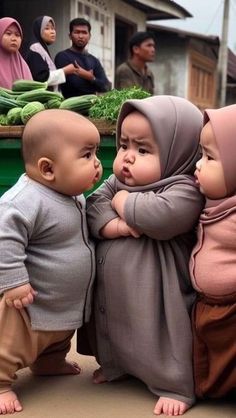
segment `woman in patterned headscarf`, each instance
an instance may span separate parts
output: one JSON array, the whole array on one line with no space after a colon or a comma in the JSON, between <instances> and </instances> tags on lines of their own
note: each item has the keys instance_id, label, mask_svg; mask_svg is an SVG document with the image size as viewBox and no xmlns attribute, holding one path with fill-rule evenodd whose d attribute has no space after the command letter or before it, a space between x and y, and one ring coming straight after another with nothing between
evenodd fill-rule
<instances>
[{"instance_id":1,"label":"woman in patterned headscarf","mask_svg":"<svg viewBox=\"0 0 236 418\"><path fill-rule=\"evenodd\" d=\"M10 17L5 17L0 19L0 63L1 61L0 70L0 87L11 89L12 85L15 80L22 79L31 80L32 76L29 68L19 51L22 41L23 36L21 27L19 23L14 19Z\"/></svg>"}]
</instances>

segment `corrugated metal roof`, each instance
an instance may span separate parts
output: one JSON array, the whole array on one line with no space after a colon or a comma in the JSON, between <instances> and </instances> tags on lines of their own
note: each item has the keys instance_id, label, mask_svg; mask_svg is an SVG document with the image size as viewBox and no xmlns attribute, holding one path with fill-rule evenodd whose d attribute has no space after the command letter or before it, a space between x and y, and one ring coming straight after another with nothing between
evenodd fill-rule
<instances>
[{"instance_id":1,"label":"corrugated metal roof","mask_svg":"<svg viewBox=\"0 0 236 418\"><path fill-rule=\"evenodd\" d=\"M180 29L164 26L156 24L147 24L148 29L149 29L153 31L161 31L171 33L175 33L179 36L183 38L185 37L188 38L196 38L208 41L217 45L219 45L220 41L218 36L206 35L194 32L191 32Z\"/></svg>"},{"instance_id":2,"label":"corrugated metal roof","mask_svg":"<svg viewBox=\"0 0 236 418\"><path fill-rule=\"evenodd\" d=\"M175 19L183 19L187 17L192 17L192 15L184 8L171 0L148 0L144 1L134 0L123 0L124 2L129 4L138 9L143 11L147 16L147 20L152 20Z\"/></svg>"}]
</instances>

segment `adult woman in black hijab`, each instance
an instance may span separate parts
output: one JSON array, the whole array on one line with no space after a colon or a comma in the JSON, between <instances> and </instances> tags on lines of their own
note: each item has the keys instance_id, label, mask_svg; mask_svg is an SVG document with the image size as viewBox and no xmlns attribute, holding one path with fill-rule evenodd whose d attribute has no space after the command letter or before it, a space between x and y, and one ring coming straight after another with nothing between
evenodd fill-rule
<instances>
[{"instance_id":1,"label":"adult woman in black hijab","mask_svg":"<svg viewBox=\"0 0 236 418\"><path fill-rule=\"evenodd\" d=\"M66 80L66 74L76 74L76 69L73 64L69 64L63 68L57 69L52 59L49 51L48 46L54 43L56 39L56 34L55 23L53 18L49 16L39 16L34 20L32 28L33 33L28 55L26 59L31 71L34 80L43 82L47 81L49 87L53 90L58 90L58 85L64 83Z\"/></svg>"}]
</instances>

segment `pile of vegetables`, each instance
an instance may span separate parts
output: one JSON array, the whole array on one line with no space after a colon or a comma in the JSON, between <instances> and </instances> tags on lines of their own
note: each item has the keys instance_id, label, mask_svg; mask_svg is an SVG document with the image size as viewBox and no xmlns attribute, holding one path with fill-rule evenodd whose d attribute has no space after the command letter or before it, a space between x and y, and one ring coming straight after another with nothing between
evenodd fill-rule
<instances>
[{"instance_id":1,"label":"pile of vegetables","mask_svg":"<svg viewBox=\"0 0 236 418\"><path fill-rule=\"evenodd\" d=\"M61 94L47 90L47 83L25 80L18 80L14 82L11 90L6 88L0 87L0 125L21 125L26 123L33 114L46 109L53 99L55 107L59 107L64 98Z\"/></svg>"},{"instance_id":2,"label":"pile of vegetables","mask_svg":"<svg viewBox=\"0 0 236 418\"><path fill-rule=\"evenodd\" d=\"M61 93L51 91L47 90L47 82L41 82L25 80L18 80L13 83L12 90L0 87L0 125L20 125L24 124L36 113L46 109L60 108L74 111L88 116L88 109L94 104L97 99L97 95L86 95L73 97L65 100Z\"/></svg>"},{"instance_id":3,"label":"pile of vegetables","mask_svg":"<svg viewBox=\"0 0 236 418\"><path fill-rule=\"evenodd\" d=\"M151 94L137 87L133 87L131 88L127 88L119 90L114 89L102 95L98 96L98 100L95 103L89 110L89 116L94 119L103 119L112 122L116 122L121 106L126 100L131 99L143 99L150 96Z\"/></svg>"},{"instance_id":4,"label":"pile of vegetables","mask_svg":"<svg viewBox=\"0 0 236 418\"><path fill-rule=\"evenodd\" d=\"M81 96L77 96L66 99L65 100L61 93L47 90L47 82L41 82L25 80L18 80L13 83L12 90L0 87L0 125L20 125L24 124L36 113L46 109L58 108L70 110L88 116L93 119L101 119L112 122L116 122L121 106L127 99L142 99L150 96L150 94L140 88L135 87L118 90L114 89L106 93L99 95L90 94Z\"/></svg>"},{"instance_id":5,"label":"pile of vegetables","mask_svg":"<svg viewBox=\"0 0 236 418\"><path fill-rule=\"evenodd\" d=\"M64 109L71 110L84 115L88 115L89 110L96 102L98 98L99 97L93 94L87 94L89 95L85 95L68 98L61 102L59 108Z\"/></svg>"}]
</instances>

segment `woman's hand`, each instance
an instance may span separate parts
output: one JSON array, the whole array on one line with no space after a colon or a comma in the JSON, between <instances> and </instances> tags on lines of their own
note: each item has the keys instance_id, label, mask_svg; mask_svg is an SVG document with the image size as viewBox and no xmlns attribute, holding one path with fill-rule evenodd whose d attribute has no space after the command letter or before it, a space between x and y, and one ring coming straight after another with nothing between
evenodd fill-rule
<instances>
[{"instance_id":1,"label":"woman's hand","mask_svg":"<svg viewBox=\"0 0 236 418\"><path fill-rule=\"evenodd\" d=\"M63 72L64 70L65 75L77 74L76 70L77 72L77 70L75 66L73 65L75 64L68 64L67 66L63 67Z\"/></svg>"}]
</instances>

